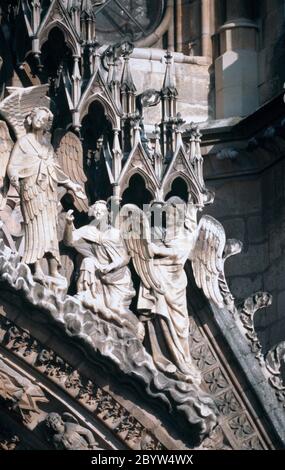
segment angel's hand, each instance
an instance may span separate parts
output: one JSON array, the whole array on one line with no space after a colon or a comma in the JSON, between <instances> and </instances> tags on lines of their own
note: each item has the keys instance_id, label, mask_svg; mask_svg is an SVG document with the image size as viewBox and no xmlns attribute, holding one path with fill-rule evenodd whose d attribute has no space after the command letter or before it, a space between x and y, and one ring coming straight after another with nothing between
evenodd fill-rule
<instances>
[{"instance_id":1,"label":"angel's hand","mask_svg":"<svg viewBox=\"0 0 285 470\"><path fill-rule=\"evenodd\" d=\"M83 190L80 184L74 183L70 181L68 185L68 189L69 189L80 199L86 199L86 195Z\"/></svg>"},{"instance_id":2,"label":"angel's hand","mask_svg":"<svg viewBox=\"0 0 285 470\"><path fill-rule=\"evenodd\" d=\"M74 212L73 210L69 210L66 214L65 218L66 222L68 225L72 225L74 221L74 217L73 212Z\"/></svg>"},{"instance_id":3,"label":"angel's hand","mask_svg":"<svg viewBox=\"0 0 285 470\"><path fill-rule=\"evenodd\" d=\"M20 186L19 182L19 178L15 176L14 176L10 178L10 182L12 186L18 190L19 190Z\"/></svg>"}]
</instances>

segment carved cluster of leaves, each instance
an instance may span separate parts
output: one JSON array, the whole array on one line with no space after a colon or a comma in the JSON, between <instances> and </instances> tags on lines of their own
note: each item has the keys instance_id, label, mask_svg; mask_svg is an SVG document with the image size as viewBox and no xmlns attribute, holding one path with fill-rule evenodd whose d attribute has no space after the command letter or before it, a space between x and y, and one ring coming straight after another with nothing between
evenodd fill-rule
<instances>
[{"instance_id":1,"label":"carved cluster of leaves","mask_svg":"<svg viewBox=\"0 0 285 470\"><path fill-rule=\"evenodd\" d=\"M254 431L251 425L248 420L247 415L243 414L236 417L229 421L230 428L231 428L235 436L239 439L243 439L253 434L255 432Z\"/></svg>"},{"instance_id":2,"label":"carved cluster of leaves","mask_svg":"<svg viewBox=\"0 0 285 470\"><path fill-rule=\"evenodd\" d=\"M238 312L240 320L244 329L245 336L249 340L252 352L253 352L260 363L263 367L264 359L262 353L262 347L255 329L254 322L254 317L257 311L261 309L265 308L271 305L272 301L272 297L269 293L265 292L257 292L240 303L238 307Z\"/></svg>"},{"instance_id":3,"label":"carved cluster of leaves","mask_svg":"<svg viewBox=\"0 0 285 470\"><path fill-rule=\"evenodd\" d=\"M234 394L231 390L229 390L223 394L218 396L215 401L219 411L222 415L230 415L234 413L237 413L241 408L241 406L237 400Z\"/></svg>"},{"instance_id":4,"label":"carved cluster of leaves","mask_svg":"<svg viewBox=\"0 0 285 470\"><path fill-rule=\"evenodd\" d=\"M212 370L208 373L204 375L204 379L211 393L216 394L220 391L225 388L229 385L220 368L219 367Z\"/></svg>"}]
</instances>

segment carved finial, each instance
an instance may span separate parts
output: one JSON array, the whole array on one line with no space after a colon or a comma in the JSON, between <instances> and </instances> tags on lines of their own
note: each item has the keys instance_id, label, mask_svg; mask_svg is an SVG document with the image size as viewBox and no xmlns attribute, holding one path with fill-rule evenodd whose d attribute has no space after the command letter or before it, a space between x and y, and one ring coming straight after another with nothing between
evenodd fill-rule
<instances>
[{"instance_id":1,"label":"carved finial","mask_svg":"<svg viewBox=\"0 0 285 470\"><path fill-rule=\"evenodd\" d=\"M166 159L170 159L175 149L175 132L174 127L176 116L176 102L178 93L176 87L175 88L173 58L171 52L168 50L165 56L166 60L166 69L163 87L161 91L162 111L162 122L164 137L164 145L163 152Z\"/></svg>"},{"instance_id":2,"label":"carved finial","mask_svg":"<svg viewBox=\"0 0 285 470\"><path fill-rule=\"evenodd\" d=\"M169 51L168 50L165 56L166 62L166 69L163 86L162 91L163 95L169 95L177 97L178 93L175 84L175 77L173 60L173 56L171 52Z\"/></svg>"},{"instance_id":3,"label":"carved finial","mask_svg":"<svg viewBox=\"0 0 285 470\"><path fill-rule=\"evenodd\" d=\"M94 7L93 4L92 0L82 0L81 3L81 17L84 17L84 19L90 18L88 19L94 19L95 17Z\"/></svg>"},{"instance_id":4,"label":"carved finial","mask_svg":"<svg viewBox=\"0 0 285 470\"><path fill-rule=\"evenodd\" d=\"M123 70L120 87L121 89L121 95L122 109L125 116L132 116L136 111L136 100L135 96L137 91L135 86L131 72L129 60L134 48L132 43L125 41L120 47L120 52L124 59L124 65Z\"/></svg>"},{"instance_id":5,"label":"carved finial","mask_svg":"<svg viewBox=\"0 0 285 470\"><path fill-rule=\"evenodd\" d=\"M95 40L96 31L95 28L95 22L96 18L92 2L91 0L82 0L80 16L81 26L81 36L83 40L86 44L92 44Z\"/></svg>"},{"instance_id":6,"label":"carved finial","mask_svg":"<svg viewBox=\"0 0 285 470\"><path fill-rule=\"evenodd\" d=\"M124 59L124 65L122 77L121 82L121 88L122 92L126 93L126 92L135 94L134 93L136 92L136 88L133 80L130 67L129 60L134 48L133 44L129 43L130 42L126 42L121 45L121 52Z\"/></svg>"},{"instance_id":7,"label":"carved finial","mask_svg":"<svg viewBox=\"0 0 285 470\"><path fill-rule=\"evenodd\" d=\"M80 11L81 9L81 0L65 0L65 2L63 2L63 6L66 8L69 13L76 11Z\"/></svg>"}]
</instances>

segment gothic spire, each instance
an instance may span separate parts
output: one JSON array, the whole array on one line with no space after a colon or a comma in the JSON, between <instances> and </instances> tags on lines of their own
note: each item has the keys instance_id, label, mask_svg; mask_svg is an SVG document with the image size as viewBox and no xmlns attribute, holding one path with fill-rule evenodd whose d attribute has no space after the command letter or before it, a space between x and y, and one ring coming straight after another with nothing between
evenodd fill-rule
<instances>
[{"instance_id":1,"label":"gothic spire","mask_svg":"<svg viewBox=\"0 0 285 470\"><path fill-rule=\"evenodd\" d=\"M121 82L121 89L125 91L126 92L130 92L135 93L136 89L132 76L129 61L134 48L132 44L127 42L123 44L122 44L121 48L123 57L124 59L124 65Z\"/></svg>"},{"instance_id":2,"label":"gothic spire","mask_svg":"<svg viewBox=\"0 0 285 470\"><path fill-rule=\"evenodd\" d=\"M94 8L92 0L81 0L81 16L84 16L86 20L87 18L91 19L95 19L95 15Z\"/></svg>"},{"instance_id":3,"label":"gothic spire","mask_svg":"<svg viewBox=\"0 0 285 470\"><path fill-rule=\"evenodd\" d=\"M122 107L125 115L130 115L135 113L136 109L135 99L136 93L136 89L131 72L129 60L130 60L130 56L133 51L133 45L127 42L121 45L121 49L122 55L124 59L124 64L120 87L121 89Z\"/></svg>"},{"instance_id":4,"label":"gothic spire","mask_svg":"<svg viewBox=\"0 0 285 470\"><path fill-rule=\"evenodd\" d=\"M95 40L96 30L95 26L95 22L96 18L93 4L91 0L82 0L81 3L81 11L80 15L81 25L81 36L85 43L88 44L92 44Z\"/></svg>"},{"instance_id":5,"label":"gothic spire","mask_svg":"<svg viewBox=\"0 0 285 470\"><path fill-rule=\"evenodd\" d=\"M166 62L166 69L162 91L163 95L174 96L175 98L178 94L175 84L175 73L174 68L173 57L171 51L167 51L167 52L165 56Z\"/></svg>"}]
</instances>

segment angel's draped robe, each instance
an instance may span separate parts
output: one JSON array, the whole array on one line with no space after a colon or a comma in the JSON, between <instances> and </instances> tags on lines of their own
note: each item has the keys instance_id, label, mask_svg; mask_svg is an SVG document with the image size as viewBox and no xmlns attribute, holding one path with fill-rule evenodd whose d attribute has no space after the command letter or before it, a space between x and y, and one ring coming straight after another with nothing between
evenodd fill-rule
<instances>
[{"instance_id":1,"label":"angel's draped robe","mask_svg":"<svg viewBox=\"0 0 285 470\"><path fill-rule=\"evenodd\" d=\"M129 308L132 300L135 295L130 271L128 266L129 258L126 248L122 239L120 231L112 227L108 227L105 232L100 232L93 223L73 231L73 240L72 245L84 258L81 264L78 285L79 297L81 292L83 294L82 298L88 305L88 298L91 294L92 299L89 306L101 314L104 319L126 327L136 332L139 321ZM109 266L112 262L114 269L110 272L102 276L99 276L100 266Z\"/></svg>"},{"instance_id":2,"label":"angel's draped robe","mask_svg":"<svg viewBox=\"0 0 285 470\"><path fill-rule=\"evenodd\" d=\"M10 179L14 177L19 178L20 190L20 197L21 209L24 221L24 227L25 241L24 252L22 261L28 264L32 264L42 259L45 254L51 254L60 264L57 229L58 211L58 206L57 185L60 184L64 185L69 182L69 179L60 168L56 161L53 146L49 143L42 144L36 141L32 133L27 135L19 139L15 145L8 165L7 172Z\"/></svg>"},{"instance_id":3,"label":"angel's draped robe","mask_svg":"<svg viewBox=\"0 0 285 470\"><path fill-rule=\"evenodd\" d=\"M178 379L200 381L200 375L197 369L192 364L189 346L189 318L187 306L186 289L188 282L184 267L189 255L190 249L193 242L193 237L190 231L185 230L182 236L168 240L166 245L162 245L169 249L169 256L154 257L154 273L159 282L165 294L161 294L147 288L141 283L138 301L138 309L142 315L141 320L145 321L146 329L148 332L149 345L154 362L158 368L164 372L175 373Z\"/></svg>"}]
</instances>

